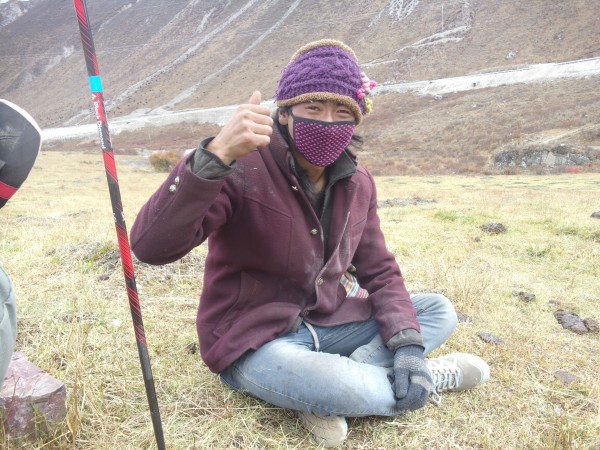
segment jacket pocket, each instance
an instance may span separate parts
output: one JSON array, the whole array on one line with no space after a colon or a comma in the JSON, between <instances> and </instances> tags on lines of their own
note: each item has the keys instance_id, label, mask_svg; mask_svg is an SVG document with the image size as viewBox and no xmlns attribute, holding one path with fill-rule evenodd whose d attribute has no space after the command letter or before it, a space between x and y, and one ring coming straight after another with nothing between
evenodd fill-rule
<instances>
[{"instance_id":1,"label":"jacket pocket","mask_svg":"<svg viewBox=\"0 0 600 450\"><path fill-rule=\"evenodd\" d=\"M223 316L214 329L212 333L219 337L225 333L242 313L250 308L262 289L263 284L245 272L241 272L240 289L236 300Z\"/></svg>"}]
</instances>

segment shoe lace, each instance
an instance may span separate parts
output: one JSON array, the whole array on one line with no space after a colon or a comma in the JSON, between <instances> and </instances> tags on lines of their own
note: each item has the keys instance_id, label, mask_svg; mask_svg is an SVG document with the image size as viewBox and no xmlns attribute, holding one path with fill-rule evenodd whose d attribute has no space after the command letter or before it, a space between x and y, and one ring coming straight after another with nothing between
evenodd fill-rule
<instances>
[{"instance_id":1,"label":"shoe lace","mask_svg":"<svg viewBox=\"0 0 600 450\"><path fill-rule=\"evenodd\" d=\"M431 392L430 396L430 400L437 406L441 405L442 400L441 395L434 390L434 391Z\"/></svg>"},{"instance_id":2,"label":"shoe lace","mask_svg":"<svg viewBox=\"0 0 600 450\"><path fill-rule=\"evenodd\" d=\"M456 364L455 362L445 359L432 359L428 361L428 367L432 376L433 383L433 387L431 395L431 400L437 405L441 404L441 398L440 393L446 391L458 388L462 382L463 377L462 372Z\"/></svg>"}]
</instances>

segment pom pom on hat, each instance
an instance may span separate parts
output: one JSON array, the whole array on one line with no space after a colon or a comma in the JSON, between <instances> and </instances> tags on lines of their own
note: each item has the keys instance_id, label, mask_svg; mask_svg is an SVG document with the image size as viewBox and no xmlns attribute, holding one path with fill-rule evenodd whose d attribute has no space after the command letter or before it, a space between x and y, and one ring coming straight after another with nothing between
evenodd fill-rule
<instances>
[{"instance_id":1,"label":"pom pom on hat","mask_svg":"<svg viewBox=\"0 0 600 450\"><path fill-rule=\"evenodd\" d=\"M351 48L340 41L328 39L313 42L301 47L292 57L289 63L283 70L275 96L278 107L291 106L298 103L314 100L331 100L344 105L351 109L356 119L357 124L361 122L362 118L369 110L370 100L366 98L376 83L368 79L359 66L356 56Z\"/></svg>"}]
</instances>

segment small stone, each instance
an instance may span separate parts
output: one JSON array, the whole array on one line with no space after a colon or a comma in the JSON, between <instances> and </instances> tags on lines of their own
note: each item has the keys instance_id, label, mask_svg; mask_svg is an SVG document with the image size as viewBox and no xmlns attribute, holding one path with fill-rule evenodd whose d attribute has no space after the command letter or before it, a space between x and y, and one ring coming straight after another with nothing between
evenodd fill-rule
<instances>
[{"instance_id":1,"label":"small stone","mask_svg":"<svg viewBox=\"0 0 600 450\"><path fill-rule=\"evenodd\" d=\"M501 345L505 342L497 336L486 332L480 332L482 333L478 333L478 337L480 337L484 342L497 345Z\"/></svg>"},{"instance_id":2,"label":"small stone","mask_svg":"<svg viewBox=\"0 0 600 450\"><path fill-rule=\"evenodd\" d=\"M580 381L579 377L567 371L561 370L559 370L554 373L555 378L562 382L564 385L568 386L576 382Z\"/></svg>"},{"instance_id":3,"label":"small stone","mask_svg":"<svg viewBox=\"0 0 600 450\"><path fill-rule=\"evenodd\" d=\"M199 353L198 352L198 343L194 342L187 344L185 348L185 349L188 353L193 354Z\"/></svg>"},{"instance_id":4,"label":"small stone","mask_svg":"<svg viewBox=\"0 0 600 450\"><path fill-rule=\"evenodd\" d=\"M554 378L562 382L565 386L569 386L574 383L581 381L577 375L574 375L570 372L565 371L567 370L557 370L554 374Z\"/></svg>"},{"instance_id":5,"label":"small stone","mask_svg":"<svg viewBox=\"0 0 600 450\"><path fill-rule=\"evenodd\" d=\"M411 198L394 198L382 200L378 201L378 208L395 207L402 207L412 205L416 206L425 204L430 203L434 203L437 201L433 199L427 199L416 196Z\"/></svg>"},{"instance_id":6,"label":"small stone","mask_svg":"<svg viewBox=\"0 0 600 450\"><path fill-rule=\"evenodd\" d=\"M243 436L241 435L236 435L234 438L234 447L239 448L244 448L245 446L245 440Z\"/></svg>"},{"instance_id":7,"label":"small stone","mask_svg":"<svg viewBox=\"0 0 600 450\"><path fill-rule=\"evenodd\" d=\"M536 297L535 294L522 291L513 291L512 294L513 296L517 297L526 302L531 302L535 301Z\"/></svg>"},{"instance_id":8,"label":"small stone","mask_svg":"<svg viewBox=\"0 0 600 450\"><path fill-rule=\"evenodd\" d=\"M593 218L597 218L600 219L600 211L596 212L595 212L591 214L592 219Z\"/></svg>"},{"instance_id":9,"label":"small stone","mask_svg":"<svg viewBox=\"0 0 600 450\"><path fill-rule=\"evenodd\" d=\"M593 333L598 334L599 332L599 326L598 321L592 318L587 318L583 320L583 322L585 326L590 333Z\"/></svg>"},{"instance_id":10,"label":"small stone","mask_svg":"<svg viewBox=\"0 0 600 450\"><path fill-rule=\"evenodd\" d=\"M572 331L578 334L584 334L588 332L588 329L581 318L575 313L568 311L560 310L555 311L554 315L557 320L563 327Z\"/></svg>"},{"instance_id":11,"label":"small stone","mask_svg":"<svg viewBox=\"0 0 600 450\"><path fill-rule=\"evenodd\" d=\"M459 312L457 312L458 323L468 323L473 322L473 319L469 316L466 314Z\"/></svg>"},{"instance_id":12,"label":"small stone","mask_svg":"<svg viewBox=\"0 0 600 450\"><path fill-rule=\"evenodd\" d=\"M479 228L485 232L493 234L499 234L504 233L508 230L507 229L502 223L490 223L479 226L481 227Z\"/></svg>"}]
</instances>

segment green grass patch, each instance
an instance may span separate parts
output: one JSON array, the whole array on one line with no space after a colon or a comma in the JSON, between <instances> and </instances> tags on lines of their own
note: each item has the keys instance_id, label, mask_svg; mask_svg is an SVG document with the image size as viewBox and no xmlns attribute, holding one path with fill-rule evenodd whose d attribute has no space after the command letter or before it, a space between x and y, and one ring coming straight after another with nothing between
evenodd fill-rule
<instances>
[{"instance_id":1,"label":"green grass patch","mask_svg":"<svg viewBox=\"0 0 600 450\"><path fill-rule=\"evenodd\" d=\"M462 224L474 224L478 219L474 216L470 214L455 210L443 210L441 211L436 211L434 214L434 218L442 221L449 222L454 222Z\"/></svg>"}]
</instances>

